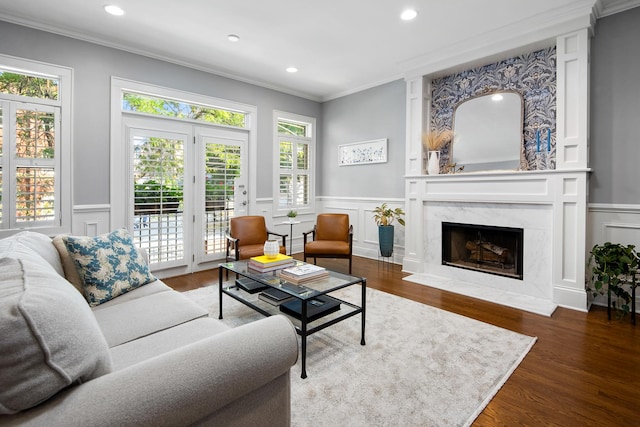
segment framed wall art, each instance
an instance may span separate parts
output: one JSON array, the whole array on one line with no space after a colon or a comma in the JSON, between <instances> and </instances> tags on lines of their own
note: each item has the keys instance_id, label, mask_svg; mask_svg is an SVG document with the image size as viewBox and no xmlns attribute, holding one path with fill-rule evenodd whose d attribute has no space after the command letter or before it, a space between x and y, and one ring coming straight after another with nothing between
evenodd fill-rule
<instances>
[{"instance_id":1,"label":"framed wall art","mask_svg":"<svg viewBox=\"0 0 640 427\"><path fill-rule=\"evenodd\" d=\"M366 164L381 163L387 162L387 138L375 140L339 145L339 150L338 157L340 166L345 166Z\"/></svg>"}]
</instances>

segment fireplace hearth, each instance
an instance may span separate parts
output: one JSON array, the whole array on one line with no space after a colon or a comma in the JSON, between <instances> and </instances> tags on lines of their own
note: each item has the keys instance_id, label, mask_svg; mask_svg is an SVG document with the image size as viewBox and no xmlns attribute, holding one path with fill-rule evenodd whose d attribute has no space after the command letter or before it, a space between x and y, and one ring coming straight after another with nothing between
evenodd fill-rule
<instances>
[{"instance_id":1,"label":"fireplace hearth","mask_svg":"<svg viewBox=\"0 0 640 427\"><path fill-rule=\"evenodd\" d=\"M519 228L501 227L458 223L442 222L442 264L449 266L471 270L523 280L523 229Z\"/></svg>"}]
</instances>

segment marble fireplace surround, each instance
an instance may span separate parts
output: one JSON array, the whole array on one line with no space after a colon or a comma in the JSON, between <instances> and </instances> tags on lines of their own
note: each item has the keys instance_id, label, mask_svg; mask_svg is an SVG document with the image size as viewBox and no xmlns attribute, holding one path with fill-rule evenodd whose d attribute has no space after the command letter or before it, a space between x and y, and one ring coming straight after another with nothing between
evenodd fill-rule
<instances>
[{"instance_id":1,"label":"marble fireplace surround","mask_svg":"<svg viewBox=\"0 0 640 427\"><path fill-rule=\"evenodd\" d=\"M405 270L416 272L408 280L550 316L557 305L586 311L587 298L584 286L586 199L587 170L575 171L509 171L411 177L409 183L412 196L411 216L420 223L406 233L418 233L423 243L412 262L411 257L405 258ZM442 265L442 222L451 222L520 228L524 230L524 255L523 280L516 279Z\"/></svg>"}]
</instances>

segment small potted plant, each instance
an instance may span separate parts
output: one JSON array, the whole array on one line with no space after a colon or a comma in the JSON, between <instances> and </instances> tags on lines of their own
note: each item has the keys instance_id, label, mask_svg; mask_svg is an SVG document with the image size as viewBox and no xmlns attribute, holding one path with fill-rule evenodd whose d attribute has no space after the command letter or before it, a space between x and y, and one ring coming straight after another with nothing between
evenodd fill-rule
<instances>
[{"instance_id":1,"label":"small potted plant","mask_svg":"<svg viewBox=\"0 0 640 427\"><path fill-rule=\"evenodd\" d=\"M287 217L288 217L290 222L293 222L297 216L297 212L295 210L291 210L287 213Z\"/></svg>"},{"instance_id":2,"label":"small potted plant","mask_svg":"<svg viewBox=\"0 0 640 427\"><path fill-rule=\"evenodd\" d=\"M636 277L639 271L640 259L634 245L625 245L607 242L601 245L595 245L590 252L589 263L589 270L591 274L587 289L594 297L607 294L608 300L608 314L610 319L610 305L617 309L619 319L630 312L630 304L632 300L633 289L637 286ZM615 296L611 302L611 294Z\"/></svg>"},{"instance_id":3,"label":"small potted plant","mask_svg":"<svg viewBox=\"0 0 640 427\"><path fill-rule=\"evenodd\" d=\"M386 203L384 203L373 210L373 217L378 226L379 234L379 244L381 256L385 257L389 257L393 254L394 231L393 221L397 221L400 225L404 226L405 222L403 216L405 215L404 211L400 208L391 209Z\"/></svg>"}]
</instances>

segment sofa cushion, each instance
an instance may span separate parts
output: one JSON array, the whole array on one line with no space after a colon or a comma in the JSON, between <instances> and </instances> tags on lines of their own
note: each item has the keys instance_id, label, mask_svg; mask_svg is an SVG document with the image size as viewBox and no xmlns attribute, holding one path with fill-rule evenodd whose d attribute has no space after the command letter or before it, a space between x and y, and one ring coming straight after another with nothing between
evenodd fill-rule
<instances>
[{"instance_id":1,"label":"sofa cushion","mask_svg":"<svg viewBox=\"0 0 640 427\"><path fill-rule=\"evenodd\" d=\"M118 304L114 304L104 308L99 306L92 309L109 347L113 347L200 317L207 316L209 312L178 292L173 291L159 292L144 297L131 300Z\"/></svg>"},{"instance_id":2,"label":"sofa cushion","mask_svg":"<svg viewBox=\"0 0 640 427\"><path fill-rule=\"evenodd\" d=\"M149 271L147 264L136 249L129 233L126 229L120 229L110 233L94 237L67 236L63 238L66 247L77 268L79 275L83 281L84 295L91 306L95 306L157 279Z\"/></svg>"},{"instance_id":3,"label":"sofa cushion","mask_svg":"<svg viewBox=\"0 0 640 427\"><path fill-rule=\"evenodd\" d=\"M95 312L109 307L113 305L121 304L131 300L148 296L159 292L172 291L174 290L160 280L156 280L145 285L128 292L92 308Z\"/></svg>"},{"instance_id":4,"label":"sofa cushion","mask_svg":"<svg viewBox=\"0 0 640 427\"><path fill-rule=\"evenodd\" d=\"M0 258L0 349L0 414L15 413L37 405L71 384L84 382L111 372L111 358L107 344L87 303L77 291L62 277L55 272L43 259L6 257Z\"/></svg>"},{"instance_id":5,"label":"sofa cushion","mask_svg":"<svg viewBox=\"0 0 640 427\"><path fill-rule=\"evenodd\" d=\"M195 342L215 335L231 328L218 320L208 317L204 317L189 321L171 328L163 330L111 348L111 354L113 362L113 370L116 371L165 353L188 345Z\"/></svg>"},{"instance_id":6,"label":"sofa cushion","mask_svg":"<svg viewBox=\"0 0 640 427\"><path fill-rule=\"evenodd\" d=\"M55 248L52 243L52 239L44 234L35 232L24 231L0 240L0 253L15 252L23 253L28 252L34 252L47 262L58 274L64 277L64 270L59 256Z\"/></svg>"}]
</instances>

